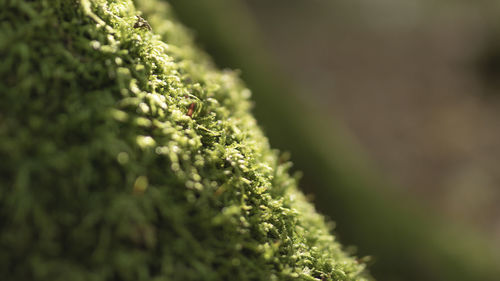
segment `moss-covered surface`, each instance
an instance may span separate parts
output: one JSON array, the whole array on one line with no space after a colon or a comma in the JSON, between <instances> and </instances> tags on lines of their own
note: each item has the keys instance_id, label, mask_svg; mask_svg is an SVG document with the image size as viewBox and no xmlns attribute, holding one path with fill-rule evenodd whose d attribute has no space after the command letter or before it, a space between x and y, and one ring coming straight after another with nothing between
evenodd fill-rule
<instances>
[{"instance_id":1,"label":"moss-covered surface","mask_svg":"<svg viewBox=\"0 0 500 281\"><path fill-rule=\"evenodd\" d=\"M281 70L275 64L259 35L258 31L242 0L169 0L182 22L196 30L198 39L220 66L242 69L242 78L254 91L253 99L256 103L254 114L273 145L291 152L295 166L305 173L299 186L315 195L315 204L321 212L333 218L338 224L336 231L342 242L359 246L358 252L374 256L370 271L378 280L405 281L441 281L445 280L462 281L498 281L500 274L500 252L493 239L467 226L459 225L418 202L410 194L392 191L389 181L363 156L362 148L349 138L343 128L336 125L323 107L313 104L294 82L280 77Z\"/></svg>"},{"instance_id":2,"label":"moss-covered surface","mask_svg":"<svg viewBox=\"0 0 500 281\"><path fill-rule=\"evenodd\" d=\"M374 256L370 271L378 280L405 281L441 281L445 280L462 281L498 281L500 274L500 251L492 238L442 216L416 201L410 194L395 192L387 179L383 178L377 168L366 160L361 148L352 140L341 126L337 126L322 106L312 103L294 82L279 76L283 72L275 64L259 35L258 31L242 0L168 0L183 23L192 27L197 33L196 37L220 66L241 69L243 78L255 93L252 98L256 103L254 114L273 145L291 152L295 167L304 172L300 187L315 195L315 204L320 211L334 219L338 224L336 231L342 242L359 246L358 252Z\"/></svg>"},{"instance_id":3,"label":"moss-covered surface","mask_svg":"<svg viewBox=\"0 0 500 281\"><path fill-rule=\"evenodd\" d=\"M138 7L148 11L148 18L143 20L131 1L49 0L30 1L0 0L0 275L3 280L357 280L367 280L363 265L345 254L329 232L330 228L296 188L296 180L288 174L289 163L272 150L250 113L249 92L233 72L216 70L206 56L194 47L188 34L174 19L166 4L146 0L134 2Z\"/></svg>"}]
</instances>

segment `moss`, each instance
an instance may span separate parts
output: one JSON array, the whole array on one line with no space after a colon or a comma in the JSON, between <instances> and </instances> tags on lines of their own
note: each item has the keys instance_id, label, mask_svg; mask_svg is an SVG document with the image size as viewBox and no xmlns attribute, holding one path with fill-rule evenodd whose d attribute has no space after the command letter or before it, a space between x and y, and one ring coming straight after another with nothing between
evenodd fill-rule
<instances>
[{"instance_id":1,"label":"moss","mask_svg":"<svg viewBox=\"0 0 500 281\"><path fill-rule=\"evenodd\" d=\"M357 245L360 253L373 255L376 261L370 267L370 271L378 280L405 281L440 281L444 280L465 281L498 281L500 274L500 252L493 236L486 235L466 225L461 225L419 203L416 198L397 191L403 189L394 187L363 154L363 150L321 105L315 104L296 84L285 77L280 78L281 71L263 43L250 12L246 7L244 0L168 0L172 7L183 23L197 31L197 38L219 66L241 69L242 77L255 94L251 97L255 102L254 115L270 140L271 144L291 152L295 164L293 168L303 171L300 187L310 193L315 194L315 206L323 213L333 218L338 224L336 231L342 242Z\"/></svg>"},{"instance_id":2,"label":"moss","mask_svg":"<svg viewBox=\"0 0 500 281\"><path fill-rule=\"evenodd\" d=\"M369 280L363 265L347 255L329 232L331 228L297 190L297 180L288 174L290 163L270 147L251 114L250 94L234 72L217 70L206 56L194 47L190 36L174 18L167 5L155 1L53 0L26 1L16 0L0 0L0 160L0 259L0 275L7 280L358 280ZM148 18L142 18L136 6L148 12Z\"/></svg>"}]
</instances>

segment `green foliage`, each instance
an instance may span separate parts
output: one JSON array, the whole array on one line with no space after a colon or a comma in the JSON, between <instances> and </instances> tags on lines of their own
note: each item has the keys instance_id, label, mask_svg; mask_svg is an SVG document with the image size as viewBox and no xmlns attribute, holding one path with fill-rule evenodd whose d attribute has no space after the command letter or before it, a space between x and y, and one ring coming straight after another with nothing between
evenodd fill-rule
<instances>
[{"instance_id":1,"label":"green foliage","mask_svg":"<svg viewBox=\"0 0 500 281\"><path fill-rule=\"evenodd\" d=\"M167 5L152 1L135 1L135 5L149 12L144 20L131 1L49 0L30 1L0 0L0 160L0 274L3 280L343 280L369 280L360 263L345 254L329 232L330 228L296 188L296 180L288 174L289 163L272 150L250 113L249 92L233 72L217 70L203 53L194 48L190 37L172 16Z\"/></svg>"}]
</instances>

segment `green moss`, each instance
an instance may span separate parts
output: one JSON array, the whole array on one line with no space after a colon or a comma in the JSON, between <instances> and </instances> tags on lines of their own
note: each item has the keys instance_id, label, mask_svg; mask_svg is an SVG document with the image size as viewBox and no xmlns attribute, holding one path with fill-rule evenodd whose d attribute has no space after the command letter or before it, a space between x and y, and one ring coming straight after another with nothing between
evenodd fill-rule
<instances>
[{"instance_id":1,"label":"green moss","mask_svg":"<svg viewBox=\"0 0 500 281\"><path fill-rule=\"evenodd\" d=\"M329 232L330 228L298 190L296 180L286 172L291 165L271 149L251 113L250 94L234 72L217 70L206 56L194 47L189 34L176 22L167 5L153 1L135 1L135 5L149 14L144 20L131 1L49 0L30 1L0 0L0 160L0 275L7 280L358 280L367 280L363 265L345 254Z\"/></svg>"},{"instance_id":2,"label":"green moss","mask_svg":"<svg viewBox=\"0 0 500 281\"><path fill-rule=\"evenodd\" d=\"M444 280L463 281L498 281L500 274L500 252L492 235L486 235L466 225L461 225L419 203L416 198L400 191L387 181L362 153L363 149L356 144L345 130L332 119L327 110L308 99L306 93L301 93L295 82L280 76L281 71L264 45L252 17L244 4L247 0L168 0L172 7L183 23L196 30L197 38L219 66L241 69L242 77L253 92L252 100L256 103L254 114L273 146L292 152L295 168L305 172L299 187L315 195L315 206L323 213L333 218L338 224L336 231L345 243L357 245L360 253L372 254L377 261L370 267L370 271L378 280L405 281L440 281Z\"/></svg>"}]
</instances>

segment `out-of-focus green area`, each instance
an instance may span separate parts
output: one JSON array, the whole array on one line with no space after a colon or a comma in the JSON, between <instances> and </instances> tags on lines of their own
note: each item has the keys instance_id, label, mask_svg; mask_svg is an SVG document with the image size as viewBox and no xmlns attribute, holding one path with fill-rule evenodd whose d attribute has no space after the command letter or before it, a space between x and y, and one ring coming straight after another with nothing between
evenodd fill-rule
<instances>
[{"instance_id":1,"label":"out-of-focus green area","mask_svg":"<svg viewBox=\"0 0 500 281\"><path fill-rule=\"evenodd\" d=\"M295 168L303 172L302 187L306 192L314 195L314 202L319 210L333 219L337 224L336 231L344 243L356 245L358 254L372 256L374 262L371 269L378 280L456 280L460 281L497 280L500 275L498 250L491 237L438 213L432 208L411 196L409 192L396 189L381 168L367 160L362 148L343 126L335 122L326 104L320 104L322 97L301 95L310 88L298 79L293 81L287 77L276 63L277 55L272 53L264 46L262 33L244 2L224 0L176 0L170 2L183 22L192 27L200 43L215 59L219 66L240 69L243 78L252 90L256 116L275 148L291 152ZM407 14L381 14L375 24L359 22L367 17L344 15L335 10L328 10L327 1L310 1L311 5L323 5L323 13L316 16L338 28L341 24L370 25L375 30L379 28L392 28L391 19L398 20L398 28L408 28L413 20L418 21L413 9L432 14L432 3L425 6L406 7ZM297 18L298 23L290 27L289 33L300 38L312 30L299 30L300 26L307 26L307 19ZM297 5L299 14L309 12L296 1L278 4L267 4L263 1L256 1L261 3L260 9L266 9L266 5L274 6L274 11L279 11L279 4L287 7ZM368 11L363 1L337 4L345 6L343 11L351 10L355 15L362 5ZM459 2L435 2L437 12ZM285 52L295 47L290 44L297 41L288 41L279 47ZM384 78L377 67L371 69L375 78ZM369 125L376 116L362 116ZM371 85L375 93L379 84L375 81ZM329 11L335 16L335 20L328 19ZM496 5L485 1L477 5ZM488 25L493 26L495 22L492 17ZM271 16L279 18L281 14L277 12ZM320 50L324 52L335 52L335 50ZM292 63L287 66L302 67ZM410 40L411 36L400 39ZM380 46L390 48L389 44Z\"/></svg>"}]
</instances>

